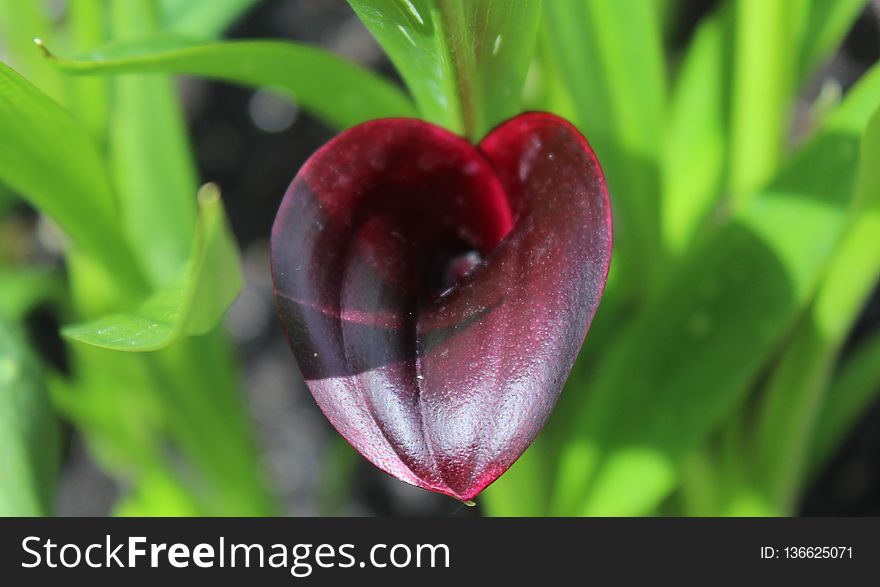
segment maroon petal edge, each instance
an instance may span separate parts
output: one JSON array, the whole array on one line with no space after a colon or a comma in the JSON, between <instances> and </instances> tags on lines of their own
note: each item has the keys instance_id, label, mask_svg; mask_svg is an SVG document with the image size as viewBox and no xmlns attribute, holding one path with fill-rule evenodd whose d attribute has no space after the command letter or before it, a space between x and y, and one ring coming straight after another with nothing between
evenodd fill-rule
<instances>
[{"instance_id":1,"label":"maroon petal edge","mask_svg":"<svg viewBox=\"0 0 880 587\"><path fill-rule=\"evenodd\" d=\"M317 151L298 172L280 205L271 236L272 272L279 315L305 381L323 413L350 444L376 466L405 482L463 500L469 500L501 475L522 454L548 419L585 337L605 286L612 248L611 210L603 174L590 145L569 122L548 113L527 113L499 125L477 147L439 127L414 119L381 119L346 130Z\"/></svg>"}]
</instances>

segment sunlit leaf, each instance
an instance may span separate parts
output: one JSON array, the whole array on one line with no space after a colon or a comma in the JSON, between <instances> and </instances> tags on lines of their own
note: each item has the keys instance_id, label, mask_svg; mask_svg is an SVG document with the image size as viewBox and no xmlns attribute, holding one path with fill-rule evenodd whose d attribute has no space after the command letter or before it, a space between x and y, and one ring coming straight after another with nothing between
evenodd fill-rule
<instances>
[{"instance_id":1,"label":"sunlit leaf","mask_svg":"<svg viewBox=\"0 0 880 587\"><path fill-rule=\"evenodd\" d=\"M98 140L104 141L110 109L110 85L107 80L98 78L82 78L76 79L66 76L65 80L72 88L72 100L77 118L87 127ZM69 0L69 29L75 51L80 52L91 50L106 43L108 39L108 30L109 12L107 3L102 0ZM38 55L45 67L54 68L52 64ZM45 42L54 42L50 39L40 38ZM55 75L63 75L57 70Z\"/></svg>"},{"instance_id":2,"label":"sunlit leaf","mask_svg":"<svg viewBox=\"0 0 880 587\"><path fill-rule=\"evenodd\" d=\"M725 175L728 144L728 111L730 84L732 21L732 10L726 9L719 10L701 22L686 53L672 91L665 147L662 158L662 222L664 241L674 255L679 256L683 254L709 216L712 208L720 200Z\"/></svg>"},{"instance_id":3,"label":"sunlit leaf","mask_svg":"<svg viewBox=\"0 0 880 587\"><path fill-rule=\"evenodd\" d=\"M67 327L62 331L68 338L103 348L124 351L153 351L169 345L181 336L205 334L215 326L237 295L242 284L238 251L234 238L229 230L218 193L214 187L206 186L199 195L200 211L189 261L182 275L171 285L158 291L132 312L113 315L87 323Z\"/></svg>"},{"instance_id":4,"label":"sunlit leaf","mask_svg":"<svg viewBox=\"0 0 880 587\"><path fill-rule=\"evenodd\" d=\"M798 60L797 48L805 27L810 0L780 0L768 3L762 0L734 0L733 82L730 94L731 116L730 168L729 183L734 204L740 206L774 174L783 158L785 142L791 119L791 110L797 86L796 72Z\"/></svg>"},{"instance_id":5,"label":"sunlit leaf","mask_svg":"<svg viewBox=\"0 0 880 587\"><path fill-rule=\"evenodd\" d=\"M832 415L824 415L825 395L835 360L867 300L880 279L880 175L876 172L880 164L880 109L878 108L862 136L858 183L848 228L836 249L808 312L792 335L792 340L771 376L761 405L756 436L759 472L769 498L786 509L793 507L798 488L806 475L812 447L811 438L816 422L825 418L840 419L842 410L836 406ZM849 396L858 395L848 389L829 401L852 404ZM831 444L835 441L823 439L816 442Z\"/></svg>"},{"instance_id":6,"label":"sunlit leaf","mask_svg":"<svg viewBox=\"0 0 880 587\"><path fill-rule=\"evenodd\" d=\"M523 85L534 47L540 6L539 0L476 0L472 2L459 2L448 0L391 0L384 2L348 0L360 18L386 51L410 89L423 117L476 141L492 127L519 111Z\"/></svg>"},{"instance_id":7,"label":"sunlit leaf","mask_svg":"<svg viewBox=\"0 0 880 587\"><path fill-rule=\"evenodd\" d=\"M769 187L753 197L748 206L691 253L663 291L642 313L601 365L591 385L589 398L577 415L580 425L565 449L555 506L562 513L636 514L651 510L672 487L679 461L696 447L739 401L807 303L843 232L854 195L859 139L880 95L880 68L876 68L857 85L817 137L794 157Z\"/></svg>"},{"instance_id":8,"label":"sunlit leaf","mask_svg":"<svg viewBox=\"0 0 880 587\"><path fill-rule=\"evenodd\" d=\"M54 29L47 3L38 1L0 0L0 46L4 51L3 61L7 61L18 72L54 100L66 105L70 96L62 78L33 50L33 41L36 37L50 42L54 37Z\"/></svg>"},{"instance_id":9,"label":"sunlit leaf","mask_svg":"<svg viewBox=\"0 0 880 587\"><path fill-rule=\"evenodd\" d=\"M130 75L113 78L113 108L109 122L108 157L115 186L120 198L121 226L138 246L135 252L154 287L164 287L178 273L187 256L196 215L195 194L198 188L197 177L181 106L172 80L162 75ZM154 3L149 0L129 0L111 3L113 32L117 41L136 41L155 34L158 30L158 14Z\"/></svg>"},{"instance_id":10,"label":"sunlit leaf","mask_svg":"<svg viewBox=\"0 0 880 587\"><path fill-rule=\"evenodd\" d=\"M255 87L271 87L290 97L303 107L338 128L345 128L370 119L397 116L415 116L415 110L407 96L392 84L359 67L320 49L282 41L232 41L220 43L207 43L173 37L165 37L114 45L78 59L56 59L57 66L70 74L83 74L151 72L197 75Z\"/></svg>"},{"instance_id":11,"label":"sunlit leaf","mask_svg":"<svg viewBox=\"0 0 880 587\"><path fill-rule=\"evenodd\" d=\"M618 277L625 280L626 297L642 297L657 283L664 269L664 248L661 242L658 158L662 147L667 96L664 55L656 3L651 0L612 2L601 0L552 0L543 3L544 24L541 32L549 53L570 93L575 111L574 121L595 149L607 177L615 215L617 245L611 282Z\"/></svg>"},{"instance_id":12,"label":"sunlit leaf","mask_svg":"<svg viewBox=\"0 0 880 587\"><path fill-rule=\"evenodd\" d=\"M118 228L117 209L106 168L100 154L88 134L66 111L10 68L0 62L0 178L38 209L51 217L77 245L112 272L121 286L136 291L143 287L144 282L128 243Z\"/></svg>"}]
</instances>

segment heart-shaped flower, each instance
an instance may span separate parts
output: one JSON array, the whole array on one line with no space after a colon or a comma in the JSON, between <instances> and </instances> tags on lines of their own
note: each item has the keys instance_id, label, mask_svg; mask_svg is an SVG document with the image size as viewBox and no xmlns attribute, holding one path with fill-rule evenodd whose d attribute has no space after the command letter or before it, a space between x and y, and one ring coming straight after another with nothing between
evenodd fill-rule
<instances>
[{"instance_id":1,"label":"heart-shaped flower","mask_svg":"<svg viewBox=\"0 0 880 587\"><path fill-rule=\"evenodd\" d=\"M492 131L477 147L433 124L411 119L379 119L347 130L318 150L302 167L284 197L271 232L272 271L279 314L305 381L324 414L351 445L379 468L408 483L468 501L507 470L525 450L548 419L586 335L605 284L612 246L610 207L603 174L589 144L570 123L551 114L529 113L513 118Z\"/></svg>"}]
</instances>

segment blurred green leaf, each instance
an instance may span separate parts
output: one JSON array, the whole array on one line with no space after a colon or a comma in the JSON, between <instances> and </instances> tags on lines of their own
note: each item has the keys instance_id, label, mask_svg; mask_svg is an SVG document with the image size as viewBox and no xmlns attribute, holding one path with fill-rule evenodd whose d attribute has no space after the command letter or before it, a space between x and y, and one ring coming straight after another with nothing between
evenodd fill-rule
<instances>
[{"instance_id":1,"label":"blurred green leaf","mask_svg":"<svg viewBox=\"0 0 880 587\"><path fill-rule=\"evenodd\" d=\"M734 204L740 206L773 176L783 158L785 142L790 126L793 101L797 88L796 72L798 59L797 50L808 16L809 0L779 0L769 3L763 0L735 0L734 9L735 27L733 73L733 84L731 94L731 134L729 183Z\"/></svg>"},{"instance_id":2,"label":"blurred green leaf","mask_svg":"<svg viewBox=\"0 0 880 587\"><path fill-rule=\"evenodd\" d=\"M215 515L270 515L276 508L266 488L259 456L254 438L251 419L240 384L237 357L220 326L205 335L182 338L170 346L155 353L139 356L147 358L152 366L156 392L160 395L169 431L175 438L177 448L187 455L195 480L184 476L183 480L198 497L201 507Z\"/></svg>"},{"instance_id":3,"label":"blurred green leaf","mask_svg":"<svg viewBox=\"0 0 880 587\"><path fill-rule=\"evenodd\" d=\"M551 455L548 444L547 430L537 438L523 455L519 457L509 470L479 495L476 499L485 513L494 517L542 516L547 514L548 503L551 492L552 473L554 469L552 460L546 457Z\"/></svg>"},{"instance_id":4,"label":"blurred green leaf","mask_svg":"<svg viewBox=\"0 0 880 587\"><path fill-rule=\"evenodd\" d=\"M48 269L25 267L8 267L0 266L0 313L10 319L18 321L24 318L26 314L40 304L47 302L62 304L64 300L65 288L62 280L56 272Z\"/></svg>"},{"instance_id":5,"label":"blurred green leaf","mask_svg":"<svg viewBox=\"0 0 880 587\"><path fill-rule=\"evenodd\" d=\"M729 123L728 119L729 105L732 34L732 12L728 3L701 22L686 52L671 95L667 132L662 160L662 222L665 243L673 254L678 256L685 252L721 195L726 169Z\"/></svg>"},{"instance_id":6,"label":"blurred green leaf","mask_svg":"<svg viewBox=\"0 0 880 587\"><path fill-rule=\"evenodd\" d=\"M120 514L159 514L162 500L174 498L164 510L165 514L212 515L266 515L273 510L258 471L259 463L238 388L234 357L222 347L222 337L214 332L206 336L182 339L162 350L148 354L122 353L86 345L73 345L71 351L75 379L65 380L55 376L50 382L53 401L85 434L91 452L104 469L125 480L132 493L117 506Z\"/></svg>"},{"instance_id":7,"label":"blurred green leaf","mask_svg":"<svg viewBox=\"0 0 880 587\"><path fill-rule=\"evenodd\" d=\"M48 402L40 375L41 370L35 358L31 355L23 334L0 313L0 464L0 516L24 516L49 515L53 510L54 490L59 465L60 449L57 424Z\"/></svg>"},{"instance_id":8,"label":"blurred green leaf","mask_svg":"<svg viewBox=\"0 0 880 587\"><path fill-rule=\"evenodd\" d=\"M756 442L760 477L771 501L789 511L794 505L798 489L807 473L812 432L822 409L824 395L835 359L872 291L880 279L880 175L876 172L880 164L880 109L876 109L862 137L858 181L849 225L836 249L811 306L792 336L792 341L781 358L768 383L759 414ZM880 95L875 98L880 105Z\"/></svg>"},{"instance_id":9,"label":"blurred green leaf","mask_svg":"<svg viewBox=\"0 0 880 587\"><path fill-rule=\"evenodd\" d=\"M72 86L73 96L72 102L78 119L91 131L92 135L102 143L106 140L105 136L110 107L109 85L107 80L96 78L72 79L68 77L64 80ZM70 0L68 4L69 8L69 28L75 50L81 52L93 49L106 43L108 19L107 3L103 0ZM41 59L43 67L54 69L51 63L42 58L38 53L34 56ZM32 45L29 52L34 53ZM44 43L50 41L43 38ZM61 74L55 70L56 75Z\"/></svg>"},{"instance_id":10,"label":"blurred green leaf","mask_svg":"<svg viewBox=\"0 0 880 587\"><path fill-rule=\"evenodd\" d=\"M858 141L880 96L880 67L875 67L850 93L839 110L828 121L820 134L794 157L770 186L752 198L748 205L688 256L667 286L636 319L597 371L587 400L577 414L581 425L564 450L554 507L562 514L637 514L652 510L671 489L680 463L738 403L807 303L845 228L856 180Z\"/></svg>"},{"instance_id":11,"label":"blurred green leaf","mask_svg":"<svg viewBox=\"0 0 880 587\"><path fill-rule=\"evenodd\" d=\"M523 85L535 45L540 5L539 0L478 0L463 3L450 0L394 0L379 2L368 0L349 0L350 5L385 50L406 82L424 118L475 140L480 139L490 128L519 112Z\"/></svg>"},{"instance_id":12,"label":"blurred green leaf","mask_svg":"<svg viewBox=\"0 0 880 587\"><path fill-rule=\"evenodd\" d=\"M185 487L177 480L167 475L165 470L153 469L140 477L136 488L120 500L114 507L113 515L120 517L180 517L206 515L210 515L211 511L204 508L204 504L200 504L189 488Z\"/></svg>"},{"instance_id":13,"label":"blurred green leaf","mask_svg":"<svg viewBox=\"0 0 880 587\"><path fill-rule=\"evenodd\" d=\"M179 38L163 36L138 42L118 44L107 47L80 59L56 59L57 66L71 74L155 72L194 75L218 79L254 87L271 87L280 91L332 125L341 129L375 118L398 116L415 116L415 110L407 96L399 89L371 73L320 49L279 41L234 41L219 43L203 43Z\"/></svg>"},{"instance_id":14,"label":"blurred green leaf","mask_svg":"<svg viewBox=\"0 0 880 587\"><path fill-rule=\"evenodd\" d=\"M834 454L846 438L848 433L866 410L880 395L880 334L875 334L872 338L862 343L844 363L832 382L829 390L823 399L810 450L807 474L814 477Z\"/></svg>"},{"instance_id":15,"label":"blurred green leaf","mask_svg":"<svg viewBox=\"0 0 880 587\"><path fill-rule=\"evenodd\" d=\"M651 0L629 0L621 3L601 0L554 0L543 3L544 26L541 31L548 48L550 60L556 63L573 101L576 122L595 150L605 173L615 215L615 254L611 274L621 273L628 297L640 296L652 288L663 274L665 253L661 241L658 157L662 147L666 106L666 76L660 21L656 4Z\"/></svg>"},{"instance_id":16,"label":"blurred green leaf","mask_svg":"<svg viewBox=\"0 0 880 587\"><path fill-rule=\"evenodd\" d=\"M162 19L165 29L185 34L189 34L212 38L221 36L226 29L256 4L258 0L162 0Z\"/></svg>"},{"instance_id":17,"label":"blurred green leaf","mask_svg":"<svg viewBox=\"0 0 880 587\"><path fill-rule=\"evenodd\" d=\"M840 45L858 17L868 4L868 0L811 0L809 14L800 48L798 75L798 80L801 84L805 83L813 72L827 60Z\"/></svg>"},{"instance_id":18,"label":"blurred green leaf","mask_svg":"<svg viewBox=\"0 0 880 587\"><path fill-rule=\"evenodd\" d=\"M25 77L43 92L61 104L68 105L69 94L62 77L47 64L33 48L34 39L39 38L47 42L53 40L55 36L47 3L39 1L0 0L0 55L13 66L18 73Z\"/></svg>"},{"instance_id":19,"label":"blurred green leaf","mask_svg":"<svg viewBox=\"0 0 880 587\"><path fill-rule=\"evenodd\" d=\"M200 211L189 261L184 271L173 284L156 292L133 312L117 314L86 323L64 328L63 333L66 337L91 345L114 350L138 352L158 350L167 346L182 336L205 334L216 325L237 295L243 282L237 246L228 226L217 188L209 185L201 191L199 197Z\"/></svg>"},{"instance_id":20,"label":"blurred green leaf","mask_svg":"<svg viewBox=\"0 0 880 587\"><path fill-rule=\"evenodd\" d=\"M138 471L158 466L167 447L162 436L163 416L150 380L150 373L141 355L117 352L86 345L70 345L68 349L72 372L70 379L55 374L47 379L47 387L56 409L77 426L84 435L91 453L102 468L119 476L129 478L135 477Z\"/></svg>"},{"instance_id":21,"label":"blurred green leaf","mask_svg":"<svg viewBox=\"0 0 880 587\"><path fill-rule=\"evenodd\" d=\"M17 199L14 193L0 180L0 215L2 215L16 204Z\"/></svg>"},{"instance_id":22,"label":"blurred green leaf","mask_svg":"<svg viewBox=\"0 0 880 587\"><path fill-rule=\"evenodd\" d=\"M318 511L321 516L342 516L350 514L348 508L355 485L355 476L359 467L364 464L364 460L344 438L338 435L333 437L325 448L319 475Z\"/></svg>"},{"instance_id":23,"label":"blurred green leaf","mask_svg":"<svg viewBox=\"0 0 880 587\"><path fill-rule=\"evenodd\" d=\"M198 186L196 171L190 150L184 118L172 80L160 75L126 75L113 79L113 109L110 121L108 154L114 181L119 194L123 228L137 246L135 251L154 287L164 287L177 275L187 256L196 216L195 196ZM117 40L140 40L158 32L158 10L155 2L148 0L130 0L112 3L112 28Z\"/></svg>"},{"instance_id":24,"label":"blurred green leaf","mask_svg":"<svg viewBox=\"0 0 880 587\"><path fill-rule=\"evenodd\" d=\"M38 209L51 217L82 250L101 262L108 271L113 273L119 285L132 291L142 291L144 282L128 243L118 229L117 208L102 158L85 130L60 106L7 66L0 62L0 178Z\"/></svg>"}]
</instances>

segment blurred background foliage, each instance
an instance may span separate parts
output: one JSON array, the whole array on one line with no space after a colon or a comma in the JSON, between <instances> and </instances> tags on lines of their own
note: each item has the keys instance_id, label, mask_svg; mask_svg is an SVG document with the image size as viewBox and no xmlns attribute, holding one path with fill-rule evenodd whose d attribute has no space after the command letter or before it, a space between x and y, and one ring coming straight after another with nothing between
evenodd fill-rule
<instances>
[{"instance_id":1,"label":"blurred background foliage","mask_svg":"<svg viewBox=\"0 0 880 587\"><path fill-rule=\"evenodd\" d=\"M880 4L863 0L486 0L462 3L445 0L0 0L0 490L0 514L241 515L280 514L697 515L880 514L880 304L877 293L880 270ZM331 431L308 395L273 316L266 238L283 191L305 158L336 131L382 116L420 116L477 141L493 125L525 109L551 110L574 121L590 140L606 172L615 213L615 253L608 288L578 363L550 423L527 453L469 509L446 498L406 486L371 468Z\"/></svg>"}]
</instances>

